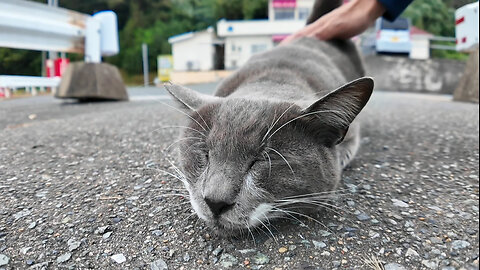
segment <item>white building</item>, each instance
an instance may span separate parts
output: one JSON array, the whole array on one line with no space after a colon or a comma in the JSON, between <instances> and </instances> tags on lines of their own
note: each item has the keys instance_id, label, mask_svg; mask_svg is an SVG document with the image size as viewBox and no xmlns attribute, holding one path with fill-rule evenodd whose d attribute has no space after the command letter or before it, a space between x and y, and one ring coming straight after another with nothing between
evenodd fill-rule
<instances>
[{"instance_id":1,"label":"white building","mask_svg":"<svg viewBox=\"0 0 480 270\"><path fill-rule=\"evenodd\" d=\"M210 27L204 31L194 32L190 32L170 37L167 41L172 45L173 67L174 71L200 71L211 70L214 68L215 46L216 36L212 27Z\"/></svg>"},{"instance_id":2,"label":"white building","mask_svg":"<svg viewBox=\"0 0 480 270\"><path fill-rule=\"evenodd\" d=\"M220 20L217 24L217 33L219 37L224 39L225 44L224 51L224 63L225 69L235 69L244 64L252 55L268 50L272 48L289 35L299 30L303 27L314 3L314 0L269 0L269 18L265 20L225 21L227 20Z\"/></svg>"},{"instance_id":3,"label":"white building","mask_svg":"<svg viewBox=\"0 0 480 270\"><path fill-rule=\"evenodd\" d=\"M222 20L217 23L217 32L219 37L224 38L225 45L224 50L224 63L225 69L235 69L243 65L252 55L271 49L288 35L300 29L305 25L305 21L293 20L272 21L268 20L242 21L228 21Z\"/></svg>"},{"instance_id":4,"label":"white building","mask_svg":"<svg viewBox=\"0 0 480 270\"><path fill-rule=\"evenodd\" d=\"M269 11L268 15L270 20L301 20L305 21L308 17L314 4L315 0L269 0Z\"/></svg>"},{"instance_id":5,"label":"white building","mask_svg":"<svg viewBox=\"0 0 480 270\"><path fill-rule=\"evenodd\" d=\"M220 20L217 24L217 36L222 39L221 43L217 40L211 28L201 32L193 32L183 34L169 38L169 43L172 44L172 50L174 66L174 71L197 70L212 70L215 66L215 44L224 43L224 65L225 69L235 69L241 66L253 55L267 50L272 48L289 35L301 29L305 24L307 18L313 6L315 0L269 0L268 9L269 18L264 20L252 20L234 21Z\"/></svg>"},{"instance_id":6,"label":"white building","mask_svg":"<svg viewBox=\"0 0 480 270\"><path fill-rule=\"evenodd\" d=\"M409 58L413 59L417 59L424 60L430 58L430 38L434 36L434 35L430 33L418 28L414 26L410 26L410 31L411 49L409 54Z\"/></svg>"}]
</instances>

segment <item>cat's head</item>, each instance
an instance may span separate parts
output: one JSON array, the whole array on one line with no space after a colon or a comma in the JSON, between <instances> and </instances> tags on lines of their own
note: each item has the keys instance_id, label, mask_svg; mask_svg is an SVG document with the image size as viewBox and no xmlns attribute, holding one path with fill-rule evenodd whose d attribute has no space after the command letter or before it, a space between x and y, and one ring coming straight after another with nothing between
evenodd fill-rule
<instances>
[{"instance_id":1,"label":"cat's head","mask_svg":"<svg viewBox=\"0 0 480 270\"><path fill-rule=\"evenodd\" d=\"M340 177L340 168L335 149L336 145L342 141L350 124L368 101L373 89L373 80L369 78L362 78L341 87L320 99L312 102L304 108L287 102L236 98L223 98L203 95L179 85L164 85L168 91L180 105L181 109L188 117L188 123L179 142L180 168L185 177L185 185L190 195L190 202L197 215L211 226L224 232L240 230L260 225L275 217L290 215L288 207L293 198L300 198L306 194L329 192L335 189Z\"/></svg>"}]
</instances>

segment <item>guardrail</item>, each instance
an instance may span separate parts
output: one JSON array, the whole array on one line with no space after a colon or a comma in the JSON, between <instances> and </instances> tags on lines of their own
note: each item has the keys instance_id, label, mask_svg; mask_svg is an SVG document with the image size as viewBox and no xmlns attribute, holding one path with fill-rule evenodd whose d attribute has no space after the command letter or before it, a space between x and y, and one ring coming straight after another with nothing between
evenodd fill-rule
<instances>
[{"instance_id":1,"label":"guardrail","mask_svg":"<svg viewBox=\"0 0 480 270\"><path fill-rule=\"evenodd\" d=\"M455 37L434 36L433 36L431 36L430 38L429 36L430 43L429 48L430 46L430 49L444 50L448 50L455 51L457 50L455 45L456 39ZM446 42L450 42L454 44L453 45L437 44L432 44L432 41Z\"/></svg>"},{"instance_id":2,"label":"guardrail","mask_svg":"<svg viewBox=\"0 0 480 270\"><path fill-rule=\"evenodd\" d=\"M24 88L33 95L37 95L37 89L35 88L40 88L40 91L44 92L46 87L51 87L49 88L55 89L59 86L60 82L60 77L47 77L27 76L5 75L0 75L0 93L1 91L6 98L10 97L12 91L15 92L19 88Z\"/></svg>"},{"instance_id":3,"label":"guardrail","mask_svg":"<svg viewBox=\"0 0 480 270\"><path fill-rule=\"evenodd\" d=\"M119 51L116 13L110 11L102 11L95 14L93 16L58 7L51 6L41 3L22 0L0 0L0 47L45 51L53 51L75 53L83 53L85 62L90 63L101 63L101 56L116 55ZM28 76L10 76L2 75L0 81L0 87L10 89L33 87L59 87L60 78L47 78Z\"/></svg>"}]
</instances>

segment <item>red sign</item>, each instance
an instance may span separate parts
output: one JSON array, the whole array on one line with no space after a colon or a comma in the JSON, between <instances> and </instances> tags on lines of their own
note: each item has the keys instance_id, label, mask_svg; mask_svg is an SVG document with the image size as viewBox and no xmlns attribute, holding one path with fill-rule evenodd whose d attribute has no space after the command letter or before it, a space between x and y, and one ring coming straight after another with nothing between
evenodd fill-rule
<instances>
[{"instance_id":1,"label":"red sign","mask_svg":"<svg viewBox=\"0 0 480 270\"><path fill-rule=\"evenodd\" d=\"M69 63L69 59L67 58L58 58L54 60L50 59L46 60L46 76L49 77L61 77Z\"/></svg>"},{"instance_id":2,"label":"red sign","mask_svg":"<svg viewBox=\"0 0 480 270\"><path fill-rule=\"evenodd\" d=\"M273 7L276 8L295 8L296 6L296 0L273 0Z\"/></svg>"}]
</instances>

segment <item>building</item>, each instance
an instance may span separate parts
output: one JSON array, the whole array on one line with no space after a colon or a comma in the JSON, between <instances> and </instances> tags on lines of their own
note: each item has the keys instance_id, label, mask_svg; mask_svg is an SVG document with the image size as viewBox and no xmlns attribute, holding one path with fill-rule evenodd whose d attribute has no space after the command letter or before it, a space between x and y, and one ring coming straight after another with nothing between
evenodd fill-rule
<instances>
[{"instance_id":1,"label":"building","mask_svg":"<svg viewBox=\"0 0 480 270\"><path fill-rule=\"evenodd\" d=\"M194 32L190 32L170 37L167 41L172 45L173 67L174 71L202 71L214 69L216 49L216 36L213 27L210 27L204 31Z\"/></svg>"},{"instance_id":2,"label":"building","mask_svg":"<svg viewBox=\"0 0 480 270\"><path fill-rule=\"evenodd\" d=\"M307 20L313 6L315 0L270 0L269 3L269 13L268 11L269 20L275 21L278 20L300 20L304 21Z\"/></svg>"},{"instance_id":3,"label":"building","mask_svg":"<svg viewBox=\"0 0 480 270\"><path fill-rule=\"evenodd\" d=\"M278 21L264 20L242 21L230 21L222 20L217 23L217 32L219 37L223 38L224 44L225 62L224 60L225 69L235 69L243 65L252 55L271 49L288 35L300 29L305 25L305 21L293 20L284 20Z\"/></svg>"},{"instance_id":4,"label":"building","mask_svg":"<svg viewBox=\"0 0 480 270\"><path fill-rule=\"evenodd\" d=\"M252 55L268 50L272 48L289 35L301 29L304 25L314 3L314 0L269 0L269 18L265 20L227 21L221 19L217 24L217 35L224 40L224 61L225 69L235 69L243 65Z\"/></svg>"},{"instance_id":5,"label":"building","mask_svg":"<svg viewBox=\"0 0 480 270\"><path fill-rule=\"evenodd\" d=\"M420 59L424 60L430 58L430 39L434 35L430 33L418 28L414 26L410 26L410 31L411 49L410 51L409 58L414 59Z\"/></svg>"},{"instance_id":6,"label":"building","mask_svg":"<svg viewBox=\"0 0 480 270\"><path fill-rule=\"evenodd\" d=\"M264 20L227 21L223 19L217 23L217 34L220 39L218 41L212 28L199 32L192 32L179 35L169 38L169 42L172 46L173 62L173 67L175 71L179 71L198 70L202 71L223 68L232 70L237 68L244 64L252 55L271 49L286 37L300 29L304 26L307 18L313 6L315 0L269 0L268 9L269 18Z\"/></svg>"}]
</instances>

